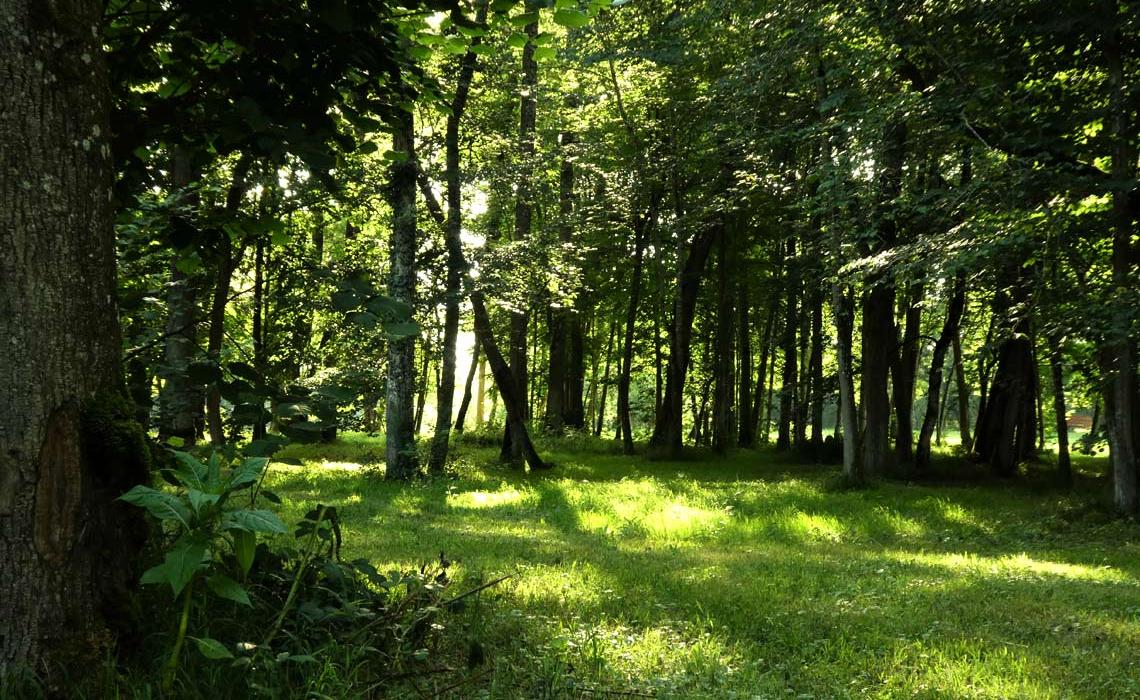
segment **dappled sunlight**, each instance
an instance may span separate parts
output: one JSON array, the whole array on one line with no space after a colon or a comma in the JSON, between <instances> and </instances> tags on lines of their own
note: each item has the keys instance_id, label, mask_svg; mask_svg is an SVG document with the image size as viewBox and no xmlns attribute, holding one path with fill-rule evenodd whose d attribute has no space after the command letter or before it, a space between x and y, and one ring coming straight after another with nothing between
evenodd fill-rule
<instances>
[{"instance_id":1,"label":"dappled sunlight","mask_svg":"<svg viewBox=\"0 0 1140 700\"><path fill-rule=\"evenodd\" d=\"M971 552L947 553L937 553L890 551L883 553L885 557L900 563L942 567L958 574L1014 580L1022 579L1033 580L1044 580L1048 578L1057 578L1098 583L1140 587L1140 583L1130 575L1109 566L1091 566L1034 559L1026 554L1007 555L996 557L979 555Z\"/></svg>"},{"instance_id":2,"label":"dappled sunlight","mask_svg":"<svg viewBox=\"0 0 1140 700\"><path fill-rule=\"evenodd\" d=\"M473 491L451 494L447 498L447 505L452 508L483 509L528 504L535 500L533 492L524 493L515 489L510 489L501 491Z\"/></svg>"}]
</instances>

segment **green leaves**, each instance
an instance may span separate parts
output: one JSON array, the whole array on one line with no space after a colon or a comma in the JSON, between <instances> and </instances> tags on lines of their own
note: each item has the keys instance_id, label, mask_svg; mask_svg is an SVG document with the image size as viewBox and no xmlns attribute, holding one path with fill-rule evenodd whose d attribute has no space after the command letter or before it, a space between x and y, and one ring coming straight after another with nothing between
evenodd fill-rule
<instances>
[{"instance_id":1,"label":"green leaves","mask_svg":"<svg viewBox=\"0 0 1140 700\"><path fill-rule=\"evenodd\" d=\"M276 514L266 510L250 510L244 509L226 513L221 522L222 528L228 530L243 530L251 532L262 532L276 534L285 534L287 530L284 524Z\"/></svg>"},{"instance_id":2,"label":"green leaves","mask_svg":"<svg viewBox=\"0 0 1140 700\"><path fill-rule=\"evenodd\" d=\"M232 542L235 558L243 576L248 575L254 560L256 549L256 534L247 530L232 530Z\"/></svg>"},{"instance_id":3,"label":"green leaves","mask_svg":"<svg viewBox=\"0 0 1140 700\"><path fill-rule=\"evenodd\" d=\"M233 659L233 655L223 643L211 638L192 638L201 654L207 658L212 660Z\"/></svg>"},{"instance_id":4,"label":"green leaves","mask_svg":"<svg viewBox=\"0 0 1140 700\"><path fill-rule=\"evenodd\" d=\"M170 585L174 596L177 597L190 582L203 564L207 549L206 541L200 537L190 536L182 536L165 556L163 563L149 569L141 577L140 582L145 585L166 583Z\"/></svg>"},{"instance_id":5,"label":"green leaves","mask_svg":"<svg viewBox=\"0 0 1140 700\"><path fill-rule=\"evenodd\" d=\"M555 11L553 18L554 22L568 28L580 28L589 24L590 18L585 12L573 9L560 9Z\"/></svg>"},{"instance_id":6,"label":"green leaves","mask_svg":"<svg viewBox=\"0 0 1140 700\"><path fill-rule=\"evenodd\" d=\"M248 606L252 605L247 592L242 586L232 579L222 573L218 573L211 576L207 579L207 586L214 594L222 598L229 600Z\"/></svg>"},{"instance_id":7,"label":"green leaves","mask_svg":"<svg viewBox=\"0 0 1140 700\"><path fill-rule=\"evenodd\" d=\"M139 485L134 487L119 499L145 509L155 517L164 521L176 521L186 528L190 528L191 513L183 501L174 495L162 492L146 486Z\"/></svg>"},{"instance_id":8,"label":"green leaves","mask_svg":"<svg viewBox=\"0 0 1140 700\"><path fill-rule=\"evenodd\" d=\"M250 457L243 461L241 465L233 471L229 479L228 488L232 490L243 487L258 481L268 465L269 461L268 457Z\"/></svg>"}]
</instances>

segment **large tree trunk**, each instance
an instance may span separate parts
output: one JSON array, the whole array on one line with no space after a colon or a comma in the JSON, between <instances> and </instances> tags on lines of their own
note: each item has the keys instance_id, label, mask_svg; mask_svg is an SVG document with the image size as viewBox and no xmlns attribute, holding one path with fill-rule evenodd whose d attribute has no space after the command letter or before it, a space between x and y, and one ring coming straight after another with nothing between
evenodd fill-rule
<instances>
[{"instance_id":1,"label":"large tree trunk","mask_svg":"<svg viewBox=\"0 0 1140 700\"><path fill-rule=\"evenodd\" d=\"M889 373L898 340L894 320L895 289L888 271L876 271L868 276L863 302L862 363L861 389L864 426L861 443L864 474L868 478L873 478L888 471L892 467L889 434L891 410L888 388ZM907 135L906 123L893 119L884 128L883 164L879 175L878 220L877 224L878 242L868 253L877 253L893 248L897 239L897 224L892 210L901 190Z\"/></svg>"},{"instance_id":2,"label":"large tree trunk","mask_svg":"<svg viewBox=\"0 0 1140 700\"><path fill-rule=\"evenodd\" d=\"M0 177L0 336L6 344L0 368L0 597L0 677L25 671L46 675L48 694L62 697L69 691L59 684L64 671L71 678L102 666L114 640L106 630L129 620L125 594L137 579L136 557L147 531L136 508L114 500L129 488L148 479L148 446L122 384L111 198L113 170L109 155L109 89L101 42L102 2L83 0L45 8L40 0L16 0L5 3L0 28L0 69L5 89L0 116L0 149L4 162Z\"/></svg>"},{"instance_id":3,"label":"large tree trunk","mask_svg":"<svg viewBox=\"0 0 1140 700\"><path fill-rule=\"evenodd\" d=\"M389 264L388 295L410 306L414 303L416 278L415 257L417 244L415 139L413 117L410 112L398 111L393 120L393 151L407 156L393 164L390 172L389 195L392 212L392 230L389 245ZM389 340L386 410L386 478L390 480L406 480L416 475L419 469L414 430L414 399L416 378L415 355L415 336Z\"/></svg>"},{"instance_id":4,"label":"large tree trunk","mask_svg":"<svg viewBox=\"0 0 1140 700\"><path fill-rule=\"evenodd\" d=\"M1140 508L1140 382L1137 377L1136 308L1128 299L1137 284L1136 268L1138 256L1132 242L1140 207L1136 190L1115 189L1112 196L1111 228L1112 232L1112 279L1114 298L1111 326L1106 333L1099 352L1101 368L1107 379L1106 396L1107 424L1113 474L1114 505L1121 512L1134 515ZM1134 101L1131 95L1136 86L1127 82L1121 25L1129 20L1122 13L1113 29L1106 32L1103 51L1112 91L1107 117L1112 141L1112 180L1118 183L1135 181L1137 173L1136 126L1131 108Z\"/></svg>"},{"instance_id":5,"label":"large tree trunk","mask_svg":"<svg viewBox=\"0 0 1140 700\"><path fill-rule=\"evenodd\" d=\"M681 266L678 276L673 321L670 331L670 348L665 393L650 442L651 446L664 449L673 456L681 452L683 440L683 397L685 380L690 359L693 320L702 276L712 245L720 231L719 227L711 226L697 233Z\"/></svg>"},{"instance_id":6,"label":"large tree trunk","mask_svg":"<svg viewBox=\"0 0 1140 700\"><path fill-rule=\"evenodd\" d=\"M579 308L558 305L551 308L548 315L549 339L548 352L547 397L544 423L549 431L560 433L566 427L581 428L584 422L582 395L584 378L582 352L582 328ZM560 135L562 154L559 181L559 207L558 230L560 242L565 246L573 245L573 196L575 175L571 150L576 140L576 134L567 130Z\"/></svg>"},{"instance_id":7,"label":"large tree trunk","mask_svg":"<svg viewBox=\"0 0 1140 700\"><path fill-rule=\"evenodd\" d=\"M975 436L974 450L980 458L988 463L998 476L1014 476L1019 463L1032 455L1036 432L1035 396L1037 379L1037 371L1032 348L1029 318L1023 314L1029 300L1028 281L1022 277L1021 269L1010 270L1012 295L999 294L994 303L994 314L1008 314L1010 308L1021 315L1007 321L1006 338L1002 341L997 354L997 366L989 391L989 395L979 415Z\"/></svg>"},{"instance_id":8,"label":"large tree trunk","mask_svg":"<svg viewBox=\"0 0 1140 700\"><path fill-rule=\"evenodd\" d=\"M929 468L931 450L931 438L940 414L940 401L946 355L958 333L965 306L965 275L960 271L956 276L948 308L946 320L933 349L928 383L927 404L921 428L914 460L915 471L921 473Z\"/></svg>"}]
</instances>

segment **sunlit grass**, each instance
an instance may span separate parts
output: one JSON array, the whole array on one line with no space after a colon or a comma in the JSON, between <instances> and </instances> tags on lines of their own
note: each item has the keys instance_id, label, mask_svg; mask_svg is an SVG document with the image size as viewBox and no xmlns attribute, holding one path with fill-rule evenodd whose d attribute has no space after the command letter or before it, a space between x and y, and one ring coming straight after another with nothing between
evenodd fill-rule
<instances>
[{"instance_id":1,"label":"sunlit grass","mask_svg":"<svg viewBox=\"0 0 1140 700\"><path fill-rule=\"evenodd\" d=\"M557 441L544 445L557 470L528 476L493 465L494 450L460 449L456 478L402 485L384 483L374 465L380 444L352 434L341 444L289 449L304 466L275 466L271 482L293 516L319 501L341 507L349 556L367 556L383 569L408 567L447 553L459 591L505 573L513 576L478 597L452 619L454 648L435 650L442 662L461 667L472 640L486 653L468 684L447 691L445 697L599 697L606 691L631 691L675 698L823 698L844 697L1129 698L1140 694L1140 528L1086 505L1098 495L1095 485L1073 495L1047 486L1020 484L929 486L888 483L871 490L835 492L829 468L791 463L770 450L675 463L622 457L600 443L563 452ZM405 696L431 696L456 680L428 676ZM1081 471L1094 474L1101 465L1085 459Z\"/></svg>"}]
</instances>

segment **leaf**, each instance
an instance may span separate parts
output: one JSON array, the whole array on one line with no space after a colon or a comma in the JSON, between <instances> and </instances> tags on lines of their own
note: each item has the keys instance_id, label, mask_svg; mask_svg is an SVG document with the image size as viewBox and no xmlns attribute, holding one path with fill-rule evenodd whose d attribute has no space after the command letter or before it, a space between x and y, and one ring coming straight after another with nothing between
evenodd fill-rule
<instances>
[{"instance_id":1,"label":"leaf","mask_svg":"<svg viewBox=\"0 0 1140 700\"><path fill-rule=\"evenodd\" d=\"M553 18L554 22L560 25L570 28L580 28L586 26L589 22L589 16L585 13L581 11L572 9L560 9L554 12Z\"/></svg>"},{"instance_id":2,"label":"leaf","mask_svg":"<svg viewBox=\"0 0 1140 700\"><path fill-rule=\"evenodd\" d=\"M234 552L238 565L242 572L243 576L248 574L252 566L255 557L256 549L256 534L245 530L234 530L232 534Z\"/></svg>"},{"instance_id":3,"label":"leaf","mask_svg":"<svg viewBox=\"0 0 1140 700\"><path fill-rule=\"evenodd\" d=\"M147 569L140 578L140 583L144 585L163 584L169 581L166 571L165 564L160 564Z\"/></svg>"},{"instance_id":4,"label":"leaf","mask_svg":"<svg viewBox=\"0 0 1140 700\"><path fill-rule=\"evenodd\" d=\"M529 24L537 23L539 19L539 14L536 10L530 12L526 12L509 18L509 22L514 26L519 27L523 27Z\"/></svg>"},{"instance_id":5,"label":"leaf","mask_svg":"<svg viewBox=\"0 0 1140 700\"><path fill-rule=\"evenodd\" d=\"M189 488L196 488L203 491L207 490L206 482L208 470L205 465L188 453L174 450L173 455L182 467L173 471L177 479Z\"/></svg>"},{"instance_id":6,"label":"leaf","mask_svg":"<svg viewBox=\"0 0 1140 700\"><path fill-rule=\"evenodd\" d=\"M228 489L233 490L254 483L259 479L269 463L268 457L250 457L243 461L241 465L231 473L228 485Z\"/></svg>"},{"instance_id":7,"label":"leaf","mask_svg":"<svg viewBox=\"0 0 1140 700\"><path fill-rule=\"evenodd\" d=\"M162 520L176 520L189 529L190 511L182 500L172 494L164 493L143 485L137 485L125 494L119 497L119 499L145 509L154 516Z\"/></svg>"},{"instance_id":8,"label":"leaf","mask_svg":"<svg viewBox=\"0 0 1140 700\"><path fill-rule=\"evenodd\" d=\"M217 503L221 497L217 494L206 493L192 488L187 493L190 504L195 514L199 514L203 507Z\"/></svg>"},{"instance_id":9,"label":"leaf","mask_svg":"<svg viewBox=\"0 0 1140 700\"><path fill-rule=\"evenodd\" d=\"M287 529L282 521L272 511L243 509L227 513L222 520L222 529L229 529L244 530L252 532L264 532L278 534L286 533Z\"/></svg>"},{"instance_id":10,"label":"leaf","mask_svg":"<svg viewBox=\"0 0 1140 700\"><path fill-rule=\"evenodd\" d=\"M220 597L248 606L252 606L247 592L240 584L222 573L211 575L207 581L207 585L211 591Z\"/></svg>"},{"instance_id":11,"label":"leaf","mask_svg":"<svg viewBox=\"0 0 1140 700\"><path fill-rule=\"evenodd\" d=\"M206 543L198 537L182 537L166 555L162 566L165 570L166 577L172 588L173 594L177 597L192 579L201 566L206 552Z\"/></svg>"},{"instance_id":12,"label":"leaf","mask_svg":"<svg viewBox=\"0 0 1140 700\"><path fill-rule=\"evenodd\" d=\"M506 41L507 45L513 48L521 48L525 46L527 42L527 37L523 34L519 33L511 34Z\"/></svg>"},{"instance_id":13,"label":"leaf","mask_svg":"<svg viewBox=\"0 0 1140 700\"><path fill-rule=\"evenodd\" d=\"M534 56L536 60L541 61L550 60L556 58L557 52L555 48L542 46L544 47L537 47L535 50Z\"/></svg>"},{"instance_id":14,"label":"leaf","mask_svg":"<svg viewBox=\"0 0 1140 700\"><path fill-rule=\"evenodd\" d=\"M248 455L256 457L269 457L289 441L283 437L276 435L267 435L265 438L251 441L244 451Z\"/></svg>"},{"instance_id":15,"label":"leaf","mask_svg":"<svg viewBox=\"0 0 1140 700\"><path fill-rule=\"evenodd\" d=\"M384 330L389 339L400 339L410 337L418 336L420 332L420 328L419 324L413 321L408 321L404 322L388 322L384 324Z\"/></svg>"},{"instance_id":16,"label":"leaf","mask_svg":"<svg viewBox=\"0 0 1140 700\"><path fill-rule=\"evenodd\" d=\"M194 641L200 653L207 658L212 660L233 659L233 654L220 642L211 638L201 638L191 637Z\"/></svg>"}]
</instances>

